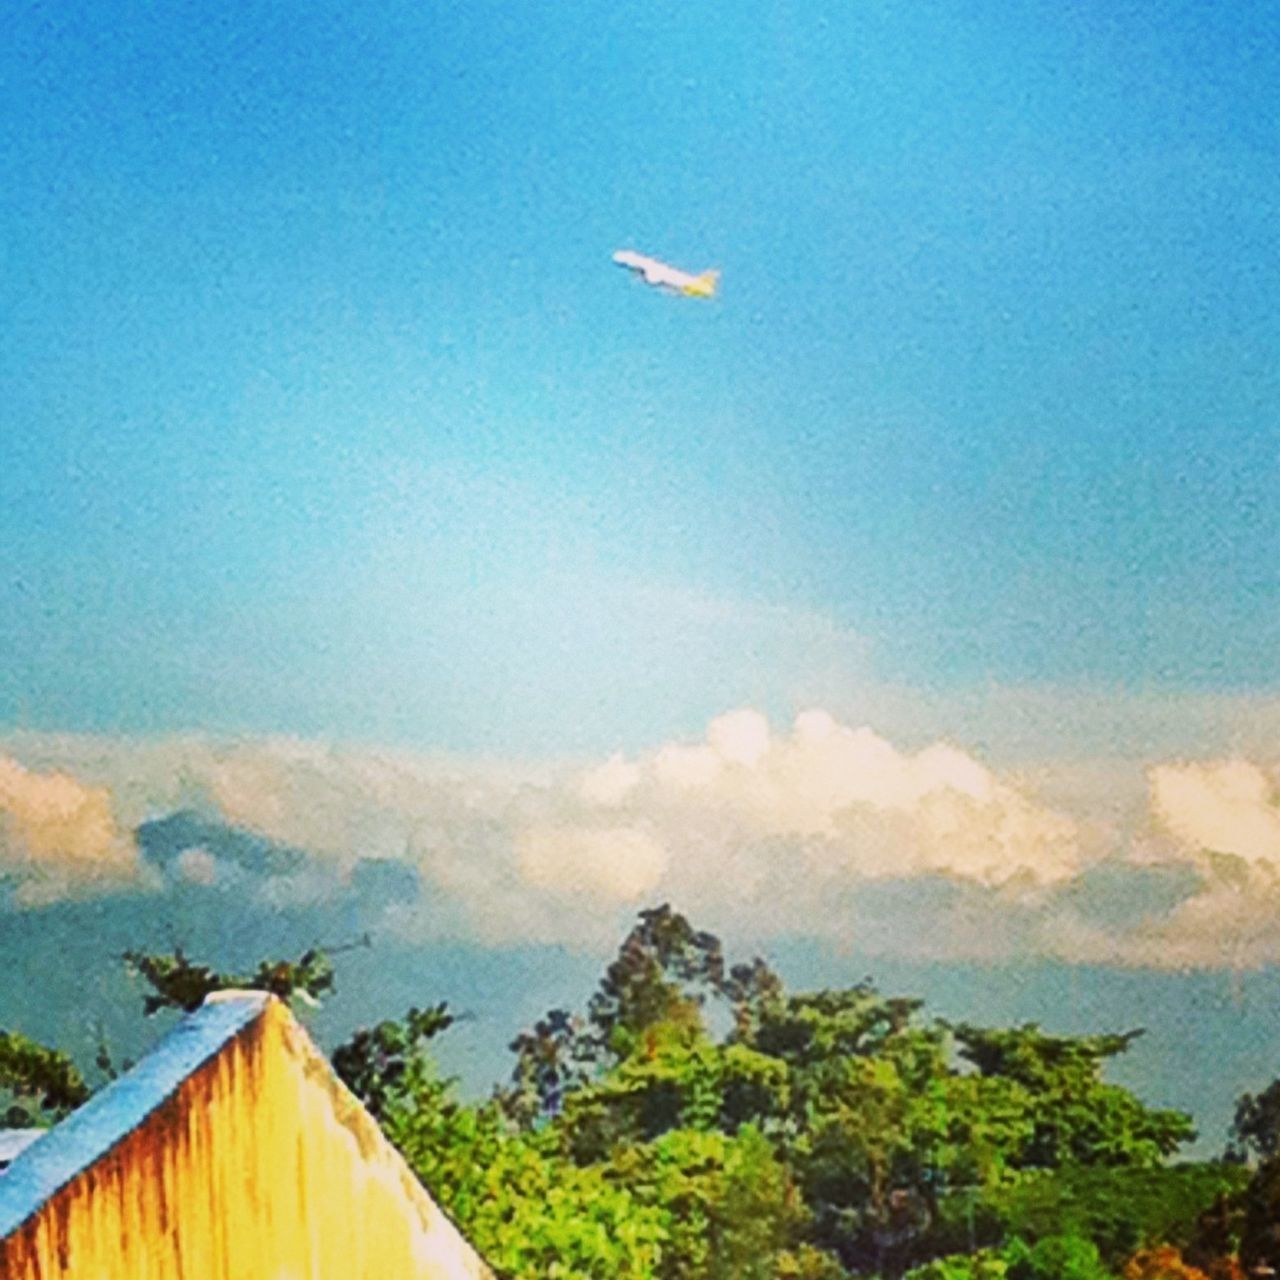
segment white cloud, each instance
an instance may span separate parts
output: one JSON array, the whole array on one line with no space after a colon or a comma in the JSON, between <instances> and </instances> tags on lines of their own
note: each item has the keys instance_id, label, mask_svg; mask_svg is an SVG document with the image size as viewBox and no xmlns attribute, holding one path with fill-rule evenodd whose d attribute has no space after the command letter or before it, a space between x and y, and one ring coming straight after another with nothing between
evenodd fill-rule
<instances>
[{"instance_id":1,"label":"white cloud","mask_svg":"<svg viewBox=\"0 0 1280 1280\"><path fill-rule=\"evenodd\" d=\"M724 762L754 769L770 748L770 733L767 719L758 712L748 708L724 714L712 721L708 728L707 739L710 747Z\"/></svg>"},{"instance_id":2,"label":"white cloud","mask_svg":"<svg viewBox=\"0 0 1280 1280\"><path fill-rule=\"evenodd\" d=\"M531 887L569 898L599 899L608 904L637 903L659 886L669 858L663 846L646 833L627 827L584 828L564 827L535 827L516 834L516 859L519 872Z\"/></svg>"},{"instance_id":3,"label":"white cloud","mask_svg":"<svg viewBox=\"0 0 1280 1280\"><path fill-rule=\"evenodd\" d=\"M1239 757L1222 760L1154 764L1148 771L1150 811L1147 829L1135 834L1128 859L1131 867L1181 869L1193 887L1163 909L1134 920L1127 929L1098 929L1068 915L1054 921L1046 940L1047 949L1070 960L1100 960L1162 968L1249 968L1280 963L1280 811L1276 769Z\"/></svg>"},{"instance_id":4,"label":"white cloud","mask_svg":"<svg viewBox=\"0 0 1280 1280\"><path fill-rule=\"evenodd\" d=\"M954 743L933 740L907 749L874 730L813 708L778 732L758 710L739 709L712 719L703 735L586 763L534 764L487 762L286 739L219 741L197 737L147 742L25 735L4 742L15 760L0 760L0 859L27 904L102 885L145 882L127 826L185 805L298 851L305 859L256 868L225 860L214 841L184 850L171 866L174 880L246 892L280 907L360 892L359 864L368 858L413 869L384 919L405 935L592 946L612 943L638 905L668 899L709 929L761 939L795 932L869 950L944 957L1054 956L1093 963L1219 966L1280 962L1280 776L1271 765L1243 757L1147 764L1147 807L1128 795L1144 768L1107 760L1001 769Z\"/></svg>"},{"instance_id":5,"label":"white cloud","mask_svg":"<svg viewBox=\"0 0 1280 1280\"><path fill-rule=\"evenodd\" d=\"M0 875L16 883L15 898L21 904L35 904L74 894L114 888L139 881L141 868L134 842L116 823L107 789L88 787L64 772L33 773L12 759L0 755Z\"/></svg>"},{"instance_id":6,"label":"white cloud","mask_svg":"<svg viewBox=\"0 0 1280 1280\"><path fill-rule=\"evenodd\" d=\"M1171 764L1154 767L1149 773L1154 816L1168 833L1193 853L1212 851L1234 854L1246 859L1274 864L1280 863L1280 797L1275 778L1258 765L1240 758L1218 762Z\"/></svg>"},{"instance_id":7,"label":"white cloud","mask_svg":"<svg viewBox=\"0 0 1280 1280\"><path fill-rule=\"evenodd\" d=\"M219 879L219 863L216 857L207 850L197 847L184 850L175 861L175 869L181 878L191 883L208 887L217 883Z\"/></svg>"},{"instance_id":8,"label":"white cloud","mask_svg":"<svg viewBox=\"0 0 1280 1280\"><path fill-rule=\"evenodd\" d=\"M312 855L308 873L263 890L278 898L305 884L307 897L342 892L361 858L391 859L413 865L424 886L422 928L488 936L578 938L569 901L595 913L665 896L699 910L772 920L774 927L839 932L848 894L871 881L937 876L1025 891L1069 877L1080 862L1073 823L1002 780L960 749L940 744L907 754L866 728L851 729L820 710L801 714L790 734L774 735L761 713L745 708L713 719L702 742L671 742L632 760L620 754L588 767L495 765L282 739L226 743L186 738L169 744L119 744L114 753L101 742L66 739L39 748L75 760L91 778L124 786L136 817L161 815L186 800L230 823ZM188 879L216 880L206 861L192 853L176 870ZM409 928L416 908L402 903L397 919Z\"/></svg>"},{"instance_id":9,"label":"white cloud","mask_svg":"<svg viewBox=\"0 0 1280 1280\"><path fill-rule=\"evenodd\" d=\"M801 713L790 735L773 738L762 715L742 710L712 721L704 744L668 744L630 767L629 804L662 825L669 848L681 846L681 831L701 832L702 857L711 863L743 858L743 851L767 841L774 851L792 842L791 856L839 870L848 881L937 874L995 885L1018 879L1044 885L1071 876L1082 863L1074 824L999 779L980 762L956 748L938 743L917 753L903 753L868 728L847 728L822 710Z\"/></svg>"},{"instance_id":10,"label":"white cloud","mask_svg":"<svg viewBox=\"0 0 1280 1280\"><path fill-rule=\"evenodd\" d=\"M626 761L620 753L616 753L603 764L587 770L583 775L579 784L580 797L587 804L606 808L621 804L640 780L641 772L638 766Z\"/></svg>"}]
</instances>

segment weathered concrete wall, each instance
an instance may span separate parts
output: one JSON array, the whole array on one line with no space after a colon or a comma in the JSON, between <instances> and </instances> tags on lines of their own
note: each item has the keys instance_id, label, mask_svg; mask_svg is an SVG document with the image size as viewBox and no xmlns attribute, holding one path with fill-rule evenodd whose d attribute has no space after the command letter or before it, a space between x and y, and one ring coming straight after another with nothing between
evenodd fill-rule
<instances>
[{"instance_id":1,"label":"weathered concrete wall","mask_svg":"<svg viewBox=\"0 0 1280 1280\"><path fill-rule=\"evenodd\" d=\"M372 1280L479 1280L492 1275L429 1196L282 1004L272 998L240 993L208 1002L137 1068L23 1153L0 1179L0 1276L7 1280Z\"/></svg>"}]
</instances>

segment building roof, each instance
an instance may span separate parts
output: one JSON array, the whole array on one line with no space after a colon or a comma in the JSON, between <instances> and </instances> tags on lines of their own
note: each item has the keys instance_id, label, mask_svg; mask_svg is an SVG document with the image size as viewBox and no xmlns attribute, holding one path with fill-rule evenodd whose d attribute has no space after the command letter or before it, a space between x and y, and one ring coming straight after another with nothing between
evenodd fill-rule
<instances>
[{"instance_id":1,"label":"building roof","mask_svg":"<svg viewBox=\"0 0 1280 1280\"><path fill-rule=\"evenodd\" d=\"M97 1161L175 1093L185 1079L260 1015L269 997L262 992L230 992L211 997L198 1012L182 1020L140 1063L95 1096L18 1155L0 1181L0 1238L5 1237L38 1211L57 1191Z\"/></svg>"},{"instance_id":2,"label":"building roof","mask_svg":"<svg viewBox=\"0 0 1280 1280\"><path fill-rule=\"evenodd\" d=\"M237 1280L247 1275L305 1275L314 1280L494 1280L491 1272L281 1001L263 992L228 992L210 996L200 1009L184 1018L139 1064L21 1152L0 1178L0 1274L7 1280L135 1280L139 1275Z\"/></svg>"},{"instance_id":3,"label":"building roof","mask_svg":"<svg viewBox=\"0 0 1280 1280\"><path fill-rule=\"evenodd\" d=\"M47 1133L48 1129L0 1129L0 1169L9 1164L29 1145Z\"/></svg>"}]
</instances>

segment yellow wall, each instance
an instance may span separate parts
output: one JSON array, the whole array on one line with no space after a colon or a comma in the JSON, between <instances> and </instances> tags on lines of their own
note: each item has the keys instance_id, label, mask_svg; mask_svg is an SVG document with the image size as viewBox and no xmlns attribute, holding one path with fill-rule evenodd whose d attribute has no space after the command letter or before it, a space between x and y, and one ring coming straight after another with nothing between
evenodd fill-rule
<instances>
[{"instance_id":1,"label":"yellow wall","mask_svg":"<svg viewBox=\"0 0 1280 1280\"><path fill-rule=\"evenodd\" d=\"M272 998L261 1014L180 1085L178 1092L91 1167L80 1173L0 1245L0 1277L6 1280L269 1280L471 1280L492 1275L428 1196L364 1110L340 1083L285 1007Z\"/></svg>"}]
</instances>

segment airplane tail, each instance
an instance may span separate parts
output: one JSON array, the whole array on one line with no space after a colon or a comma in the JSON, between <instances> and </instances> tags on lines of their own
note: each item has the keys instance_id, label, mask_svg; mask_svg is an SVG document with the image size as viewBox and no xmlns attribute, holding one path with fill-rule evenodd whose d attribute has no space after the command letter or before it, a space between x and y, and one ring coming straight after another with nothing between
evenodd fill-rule
<instances>
[{"instance_id":1,"label":"airplane tail","mask_svg":"<svg viewBox=\"0 0 1280 1280\"><path fill-rule=\"evenodd\" d=\"M697 276L684 288L684 292L691 296L705 298L713 298L717 290L720 274L718 270L712 269L704 272Z\"/></svg>"}]
</instances>

